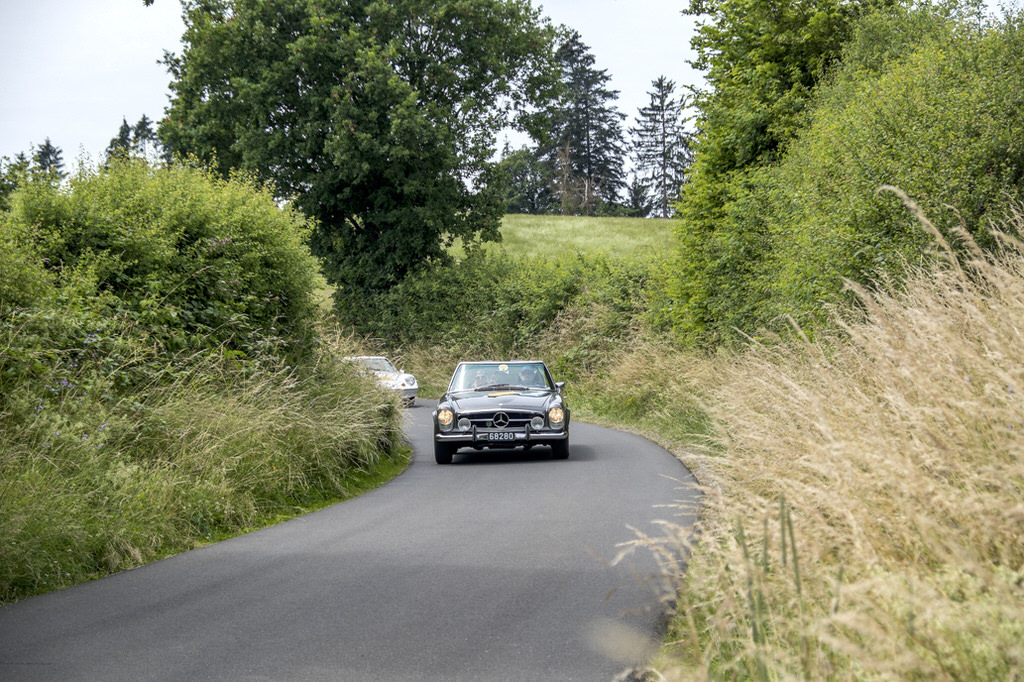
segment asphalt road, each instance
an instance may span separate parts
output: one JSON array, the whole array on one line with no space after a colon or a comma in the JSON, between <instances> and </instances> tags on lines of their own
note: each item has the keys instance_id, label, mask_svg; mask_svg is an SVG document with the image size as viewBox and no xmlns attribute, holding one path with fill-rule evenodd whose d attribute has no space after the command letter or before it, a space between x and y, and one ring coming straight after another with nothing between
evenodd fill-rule
<instances>
[{"instance_id":1,"label":"asphalt road","mask_svg":"<svg viewBox=\"0 0 1024 682\"><path fill-rule=\"evenodd\" d=\"M618 544L635 538L629 526L655 532L654 519L692 522L659 505L690 499L689 474L669 453L636 436L574 422L569 460L552 461L548 450L457 455L452 466L435 465L431 451L430 405L422 401L406 412L415 461L403 475L371 493L295 520L76 587L37 597L0 609L0 680L188 680L475 681L607 681L654 650L662 613L657 562L646 549L613 566Z\"/></svg>"}]
</instances>

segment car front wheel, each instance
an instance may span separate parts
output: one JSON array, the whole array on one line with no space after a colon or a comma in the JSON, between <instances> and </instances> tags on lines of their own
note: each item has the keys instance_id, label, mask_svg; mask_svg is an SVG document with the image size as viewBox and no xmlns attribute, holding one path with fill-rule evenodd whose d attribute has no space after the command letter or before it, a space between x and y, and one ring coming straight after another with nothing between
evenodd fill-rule
<instances>
[{"instance_id":1,"label":"car front wheel","mask_svg":"<svg viewBox=\"0 0 1024 682\"><path fill-rule=\"evenodd\" d=\"M569 443L567 439L565 440L553 442L551 447L552 447L553 458L563 460L569 458Z\"/></svg>"},{"instance_id":2,"label":"car front wheel","mask_svg":"<svg viewBox=\"0 0 1024 682\"><path fill-rule=\"evenodd\" d=\"M451 464L455 448L445 443L437 442L435 440L434 447L435 460L437 464Z\"/></svg>"}]
</instances>

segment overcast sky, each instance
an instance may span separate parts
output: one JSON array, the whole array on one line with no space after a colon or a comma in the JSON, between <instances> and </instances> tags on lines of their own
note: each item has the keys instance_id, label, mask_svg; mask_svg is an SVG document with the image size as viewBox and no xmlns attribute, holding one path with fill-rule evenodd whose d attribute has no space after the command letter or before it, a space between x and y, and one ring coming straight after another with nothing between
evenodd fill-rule
<instances>
[{"instance_id":1,"label":"overcast sky","mask_svg":"<svg viewBox=\"0 0 1024 682\"><path fill-rule=\"evenodd\" d=\"M168 102L169 75L159 62L165 51L180 52L180 39L183 28L178 0L157 0L148 8L141 0L0 0L0 156L12 157L43 143L46 138L62 149L66 168L82 157L98 160L125 117L132 125L144 114L154 121L161 119ZM596 59L596 68L608 70L612 88L621 92L617 107L627 115L626 126L633 125L638 108L647 104L652 81L663 74L681 86L698 82L701 77L686 64L693 56L689 46L693 21L680 13L688 0L533 0L553 22L576 28Z\"/></svg>"}]
</instances>

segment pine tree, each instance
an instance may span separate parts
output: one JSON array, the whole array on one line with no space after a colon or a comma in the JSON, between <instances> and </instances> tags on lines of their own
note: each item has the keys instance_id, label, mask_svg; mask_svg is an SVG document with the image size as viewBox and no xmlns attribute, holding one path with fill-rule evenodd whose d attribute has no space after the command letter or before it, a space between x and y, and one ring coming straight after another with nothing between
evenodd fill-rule
<instances>
[{"instance_id":1,"label":"pine tree","mask_svg":"<svg viewBox=\"0 0 1024 682\"><path fill-rule=\"evenodd\" d=\"M117 135L112 139L106 150L107 162L116 157L124 157L134 154L148 160L150 151L158 155L160 151L160 147L156 133L153 127L153 122L144 113L137 123L133 126L127 123L126 117L123 119Z\"/></svg>"},{"instance_id":2,"label":"pine tree","mask_svg":"<svg viewBox=\"0 0 1024 682\"><path fill-rule=\"evenodd\" d=\"M114 158L122 158L128 156L132 148L132 128L127 122L124 117L118 133L110 142L106 150L106 154L108 162Z\"/></svg>"},{"instance_id":3,"label":"pine tree","mask_svg":"<svg viewBox=\"0 0 1024 682\"><path fill-rule=\"evenodd\" d=\"M33 161L32 172L42 174L48 174L58 179L62 179L67 175L64 172L64 164L62 156L62 150L52 144L48 136L42 145L36 147L32 159Z\"/></svg>"},{"instance_id":4,"label":"pine tree","mask_svg":"<svg viewBox=\"0 0 1024 682\"><path fill-rule=\"evenodd\" d=\"M684 127L681 102L674 98L675 83L663 76L652 82L654 90L649 92L650 102L648 106L640 108L636 127L629 130L633 140L633 158L637 171L645 178L652 191L655 211L661 217L670 217L692 160L692 154L689 137Z\"/></svg>"},{"instance_id":5,"label":"pine tree","mask_svg":"<svg viewBox=\"0 0 1024 682\"><path fill-rule=\"evenodd\" d=\"M630 216L644 218L648 217L653 209L653 203L651 199L649 183L642 177L634 175L628 187L627 193L628 197L627 206Z\"/></svg>"},{"instance_id":6,"label":"pine tree","mask_svg":"<svg viewBox=\"0 0 1024 682\"><path fill-rule=\"evenodd\" d=\"M594 68L595 58L576 31L572 31L556 52L556 60L562 69L561 82L564 90L549 113L549 137L541 146L541 158L550 166L557 181L554 190L563 212L580 212L592 215L601 203L616 205L625 184L623 172L624 138L621 123L625 116L611 104L618 96L618 92L607 87L610 77L606 71ZM579 196L569 196L565 194L574 192Z\"/></svg>"},{"instance_id":7,"label":"pine tree","mask_svg":"<svg viewBox=\"0 0 1024 682\"><path fill-rule=\"evenodd\" d=\"M147 157L150 150L150 144L156 151L158 138L153 127L153 123L144 113L132 129L132 141L135 151L144 157Z\"/></svg>"},{"instance_id":8,"label":"pine tree","mask_svg":"<svg viewBox=\"0 0 1024 682\"><path fill-rule=\"evenodd\" d=\"M29 160L22 151L16 155L13 160L6 157L0 158L0 211L10 209L10 197L27 175L29 167Z\"/></svg>"}]
</instances>

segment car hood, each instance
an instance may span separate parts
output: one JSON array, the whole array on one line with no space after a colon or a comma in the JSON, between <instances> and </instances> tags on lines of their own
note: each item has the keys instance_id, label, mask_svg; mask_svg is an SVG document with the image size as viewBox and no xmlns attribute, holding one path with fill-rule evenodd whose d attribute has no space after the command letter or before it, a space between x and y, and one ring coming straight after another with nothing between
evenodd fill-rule
<instances>
[{"instance_id":1,"label":"car hood","mask_svg":"<svg viewBox=\"0 0 1024 682\"><path fill-rule=\"evenodd\" d=\"M371 373L379 379L391 381L399 381L403 380L407 381L415 381L415 377L413 375L406 373L377 370L373 370Z\"/></svg>"},{"instance_id":2,"label":"car hood","mask_svg":"<svg viewBox=\"0 0 1024 682\"><path fill-rule=\"evenodd\" d=\"M546 389L511 390L500 389L484 392L472 391L468 392L450 393L445 396L446 400L456 412L462 413L486 411L499 409L508 410L529 410L544 411L546 407L559 398L558 392Z\"/></svg>"}]
</instances>

